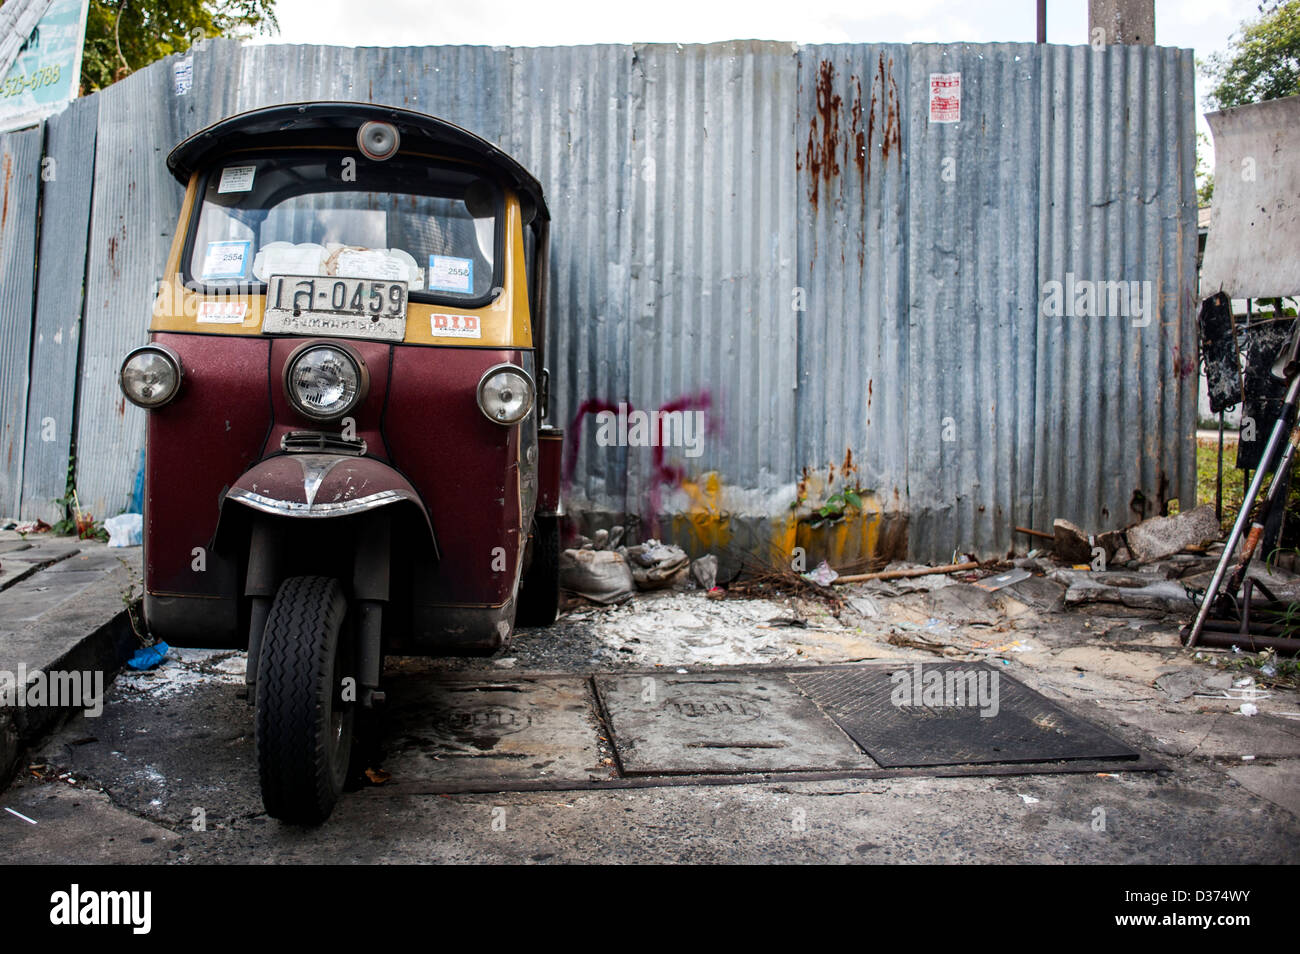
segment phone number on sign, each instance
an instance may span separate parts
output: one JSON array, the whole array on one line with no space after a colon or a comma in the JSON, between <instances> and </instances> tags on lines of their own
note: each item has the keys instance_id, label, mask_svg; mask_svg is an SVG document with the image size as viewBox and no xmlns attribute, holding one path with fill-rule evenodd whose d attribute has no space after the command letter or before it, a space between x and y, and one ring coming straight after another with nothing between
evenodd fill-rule
<instances>
[{"instance_id":1,"label":"phone number on sign","mask_svg":"<svg viewBox=\"0 0 1300 954\"><path fill-rule=\"evenodd\" d=\"M43 88L59 82L61 74L61 66L57 64L39 69L29 76L20 75L8 78L0 88L0 98L8 98L20 95L24 92Z\"/></svg>"}]
</instances>

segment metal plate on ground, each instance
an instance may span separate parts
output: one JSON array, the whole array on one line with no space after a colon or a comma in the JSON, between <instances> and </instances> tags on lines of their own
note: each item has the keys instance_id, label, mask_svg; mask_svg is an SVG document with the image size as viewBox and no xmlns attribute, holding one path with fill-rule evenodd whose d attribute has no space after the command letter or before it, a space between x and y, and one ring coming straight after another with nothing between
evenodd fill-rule
<instances>
[{"instance_id":1,"label":"metal plate on ground","mask_svg":"<svg viewBox=\"0 0 1300 954\"><path fill-rule=\"evenodd\" d=\"M579 676L511 679L476 678L449 674L432 679L426 674L392 677L386 683L388 701L385 715L383 768L397 780L454 780L458 782L587 781L594 775L607 778L611 768L600 765L597 732L587 680Z\"/></svg>"},{"instance_id":2,"label":"metal plate on ground","mask_svg":"<svg viewBox=\"0 0 1300 954\"><path fill-rule=\"evenodd\" d=\"M625 775L649 775L759 773L872 768L876 766L779 671L767 673L737 673L618 675L596 676L595 682L612 730L612 739Z\"/></svg>"},{"instance_id":3,"label":"metal plate on ground","mask_svg":"<svg viewBox=\"0 0 1300 954\"><path fill-rule=\"evenodd\" d=\"M883 767L894 768L976 764L1038 763L1065 760L1137 760L1140 754L1002 672L982 664L919 663L886 667L835 668L791 673L792 682L805 692Z\"/></svg>"}]
</instances>

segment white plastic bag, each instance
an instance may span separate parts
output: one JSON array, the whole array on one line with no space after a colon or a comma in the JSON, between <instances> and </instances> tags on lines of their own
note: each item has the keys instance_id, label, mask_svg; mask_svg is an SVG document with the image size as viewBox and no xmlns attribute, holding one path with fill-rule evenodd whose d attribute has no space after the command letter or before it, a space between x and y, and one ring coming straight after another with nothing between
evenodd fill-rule
<instances>
[{"instance_id":1,"label":"white plastic bag","mask_svg":"<svg viewBox=\"0 0 1300 954\"><path fill-rule=\"evenodd\" d=\"M127 513L108 518L103 523L110 536L108 547L123 547L140 546L142 542L142 515L138 513Z\"/></svg>"}]
</instances>

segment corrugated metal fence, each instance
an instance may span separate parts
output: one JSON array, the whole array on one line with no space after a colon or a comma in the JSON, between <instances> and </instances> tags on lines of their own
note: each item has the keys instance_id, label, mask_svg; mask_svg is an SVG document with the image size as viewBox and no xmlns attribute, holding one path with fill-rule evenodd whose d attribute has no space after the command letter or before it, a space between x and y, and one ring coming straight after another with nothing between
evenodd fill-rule
<instances>
[{"instance_id":1,"label":"corrugated metal fence","mask_svg":"<svg viewBox=\"0 0 1300 954\"><path fill-rule=\"evenodd\" d=\"M544 182L554 217L551 352L556 416L579 446L568 494L574 509L638 515L651 530L703 546L811 543L841 559L906 546L914 558L1007 551L1015 524L1047 527L1059 515L1099 531L1195 493L1195 248L1193 66L1191 51L1142 47L1059 47L1022 44L809 46L748 41L698 46L353 49L208 42L192 53L193 89L176 94L172 60L157 63L34 129L0 137L6 213L0 224L0 511L49 518L63 489L74 434L81 504L102 517L129 506L140 469L144 417L118 395L114 374L124 351L145 340L153 281L159 277L182 195L162 162L175 142L225 115L267 104L315 99L350 99L404 106L442 116L501 144ZM623 401L637 408L700 409L710 428L701 457L595 445L593 409ZM790 505L849 485L862 489L868 512L819 537ZM1150 282L1155 314L1125 318L1072 300L1081 283ZM962 73L961 122L930 122L929 77L940 72ZM1054 281L1070 300L1063 314L1043 304Z\"/></svg>"}]
</instances>

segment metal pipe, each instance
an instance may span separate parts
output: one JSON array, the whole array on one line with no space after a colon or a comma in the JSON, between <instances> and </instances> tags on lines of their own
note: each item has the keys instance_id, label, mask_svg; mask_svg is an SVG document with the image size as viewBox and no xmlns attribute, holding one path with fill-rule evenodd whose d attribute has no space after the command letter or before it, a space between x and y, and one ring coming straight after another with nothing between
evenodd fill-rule
<instances>
[{"instance_id":1,"label":"metal pipe","mask_svg":"<svg viewBox=\"0 0 1300 954\"><path fill-rule=\"evenodd\" d=\"M1282 408L1272 430L1267 444L1256 468L1254 477L1247 492L1219 562L1202 602L1188 639L1187 648L1195 647L1213 603L1217 600L1219 588L1237 545L1240 540L1267 472L1269 463L1272 459L1286 429L1287 417L1300 392L1300 374L1292 377Z\"/></svg>"}]
</instances>

